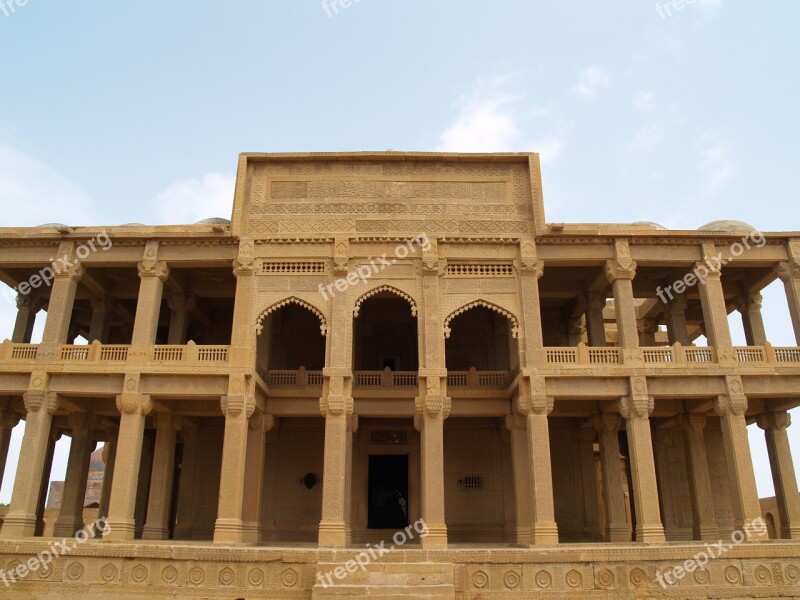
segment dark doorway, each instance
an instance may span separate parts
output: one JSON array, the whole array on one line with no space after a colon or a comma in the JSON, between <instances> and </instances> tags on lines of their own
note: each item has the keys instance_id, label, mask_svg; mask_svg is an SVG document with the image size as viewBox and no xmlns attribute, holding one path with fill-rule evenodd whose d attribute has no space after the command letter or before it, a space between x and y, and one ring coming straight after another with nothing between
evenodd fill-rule
<instances>
[{"instance_id":1,"label":"dark doorway","mask_svg":"<svg viewBox=\"0 0 800 600\"><path fill-rule=\"evenodd\" d=\"M368 529L404 529L408 524L408 455L374 455L369 457L368 502L369 506L368 517Z\"/></svg>"},{"instance_id":2,"label":"dark doorway","mask_svg":"<svg viewBox=\"0 0 800 600\"><path fill-rule=\"evenodd\" d=\"M396 367L396 359L394 358L382 358L382 369L388 368L393 371L397 370Z\"/></svg>"}]
</instances>

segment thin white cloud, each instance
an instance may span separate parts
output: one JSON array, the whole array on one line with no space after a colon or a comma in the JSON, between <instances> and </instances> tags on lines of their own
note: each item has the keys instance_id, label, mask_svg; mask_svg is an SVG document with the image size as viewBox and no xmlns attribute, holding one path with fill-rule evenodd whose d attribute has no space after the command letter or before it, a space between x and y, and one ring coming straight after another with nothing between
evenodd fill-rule
<instances>
[{"instance_id":1,"label":"thin white cloud","mask_svg":"<svg viewBox=\"0 0 800 600\"><path fill-rule=\"evenodd\" d=\"M0 196L4 208L0 214L0 226L8 227L23 226L34 226L54 222L76 225L98 224L102 219L93 214L89 200L77 186L42 160L11 147L0 145Z\"/></svg>"},{"instance_id":2,"label":"thin white cloud","mask_svg":"<svg viewBox=\"0 0 800 600\"><path fill-rule=\"evenodd\" d=\"M576 94L586 99L594 99L600 89L610 86L610 78L606 70L598 66L594 66L583 70L579 73L578 82L573 86L572 91Z\"/></svg>"},{"instance_id":3,"label":"thin white cloud","mask_svg":"<svg viewBox=\"0 0 800 600\"><path fill-rule=\"evenodd\" d=\"M499 78L491 82L478 82L473 88L472 92L459 100L457 114L452 124L444 130L440 137L440 143L436 150L447 152L538 152L543 164L553 165L561 156L564 144L560 136L553 134L530 138L523 124L526 118L547 116L549 111L541 108L526 106L523 97L512 94L504 90L510 78Z\"/></svg>"},{"instance_id":4,"label":"thin white cloud","mask_svg":"<svg viewBox=\"0 0 800 600\"><path fill-rule=\"evenodd\" d=\"M636 110L642 112L650 112L654 110L656 106L655 101L656 96L654 92L642 92L634 96L633 105Z\"/></svg>"},{"instance_id":5,"label":"thin white cloud","mask_svg":"<svg viewBox=\"0 0 800 600\"><path fill-rule=\"evenodd\" d=\"M207 218L218 217L230 219L232 212L235 182L234 176L215 173L205 174L201 179L187 179L173 184L156 196L156 207L159 223L168 224L191 224Z\"/></svg>"},{"instance_id":6,"label":"thin white cloud","mask_svg":"<svg viewBox=\"0 0 800 600\"><path fill-rule=\"evenodd\" d=\"M700 164L705 180L703 194L708 197L716 195L736 174L736 167L731 156L730 147L722 143L701 149Z\"/></svg>"},{"instance_id":7,"label":"thin white cloud","mask_svg":"<svg viewBox=\"0 0 800 600\"><path fill-rule=\"evenodd\" d=\"M460 99L460 111L453 124L441 134L438 150L448 152L503 152L512 151L522 137L515 108L518 97L502 91L502 80L489 84L479 83L470 95Z\"/></svg>"},{"instance_id":8,"label":"thin white cloud","mask_svg":"<svg viewBox=\"0 0 800 600\"><path fill-rule=\"evenodd\" d=\"M664 128L659 124L653 124L639 129L635 134L630 145L631 149L635 151L650 152L659 146L663 140L664 136Z\"/></svg>"}]
</instances>

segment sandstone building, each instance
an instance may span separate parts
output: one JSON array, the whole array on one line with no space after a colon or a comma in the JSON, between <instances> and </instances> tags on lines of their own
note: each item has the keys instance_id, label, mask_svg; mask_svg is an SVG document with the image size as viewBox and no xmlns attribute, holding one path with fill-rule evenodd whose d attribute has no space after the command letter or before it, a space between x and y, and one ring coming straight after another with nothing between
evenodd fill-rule
<instances>
[{"instance_id":1,"label":"sandstone building","mask_svg":"<svg viewBox=\"0 0 800 600\"><path fill-rule=\"evenodd\" d=\"M777 279L783 281L798 347L800 343L800 232L763 234L740 222L716 222L697 231L669 231L652 224L546 224L537 154L464 155L390 152L349 154L241 155L232 218L178 226L0 228L0 279L19 291L17 324L0 348L0 458L4 461L11 428L24 418L26 427L11 505L0 531L0 568L9 573L48 545L41 537L44 501L55 441L63 434L73 438L55 537L69 537L81 529L90 453L97 441L108 447L99 505L110 526L102 539L92 540L2 591L12 597L97 593L113 597L317 598L412 593L419 598L492 598L599 596L647 597L648 589L668 597L777 595L800 591L800 500L787 438L788 410L800 405L800 348L771 346L761 321L761 290ZM755 421L765 431L776 490L780 541L760 533L662 591L656 575L748 525L761 514L746 428ZM316 576L422 518L430 532L326 589ZM729 316L741 317L748 345L733 346ZM30 344L36 314L46 319L42 342Z\"/></svg>"}]
</instances>

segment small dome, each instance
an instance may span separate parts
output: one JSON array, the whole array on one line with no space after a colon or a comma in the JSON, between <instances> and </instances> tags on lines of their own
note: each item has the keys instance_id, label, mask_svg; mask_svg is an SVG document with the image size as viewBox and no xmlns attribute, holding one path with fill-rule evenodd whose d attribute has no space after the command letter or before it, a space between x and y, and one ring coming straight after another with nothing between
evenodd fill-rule
<instances>
[{"instance_id":1,"label":"small dome","mask_svg":"<svg viewBox=\"0 0 800 600\"><path fill-rule=\"evenodd\" d=\"M57 227L55 228L62 227L68 227L68 226L62 223L48 223L37 226L38 227L42 228L47 227Z\"/></svg>"},{"instance_id":2,"label":"small dome","mask_svg":"<svg viewBox=\"0 0 800 600\"><path fill-rule=\"evenodd\" d=\"M641 221L632 223L634 225L644 225L651 226L658 230L667 230L667 228L657 223L648 221Z\"/></svg>"},{"instance_id":3,"label":"small dome","mask_svg":"<svg viewBox=\"0 0 800 600\"><path fill-rule=\"evenodd\" d=\"M749 224L742 221L730 220L718 220L706 224L697 229L700 231L727 232L747 232L756 231L756 228Z\"/></svg>"},{"instance_id":4,"label":"small dome","mask_svg":"<svg viewBox=\"0 0 800 600\"><path fill-rule=\"evenodd\" d=\"M140 226L146 226L142 223L125 223L120 225L121 227Z\"/></svg>"},{"instance_id":5,"label":"small dome","mask_svg":"<svg viewBox=\"0 0 800 600\"><path fill-rule=\"evenodd\" d=\"M230 220L223 218L216 217L214 218L210 218L202 220L195 224L202 225L227 225L232 224Z\"/></svg>"}]
</instances>

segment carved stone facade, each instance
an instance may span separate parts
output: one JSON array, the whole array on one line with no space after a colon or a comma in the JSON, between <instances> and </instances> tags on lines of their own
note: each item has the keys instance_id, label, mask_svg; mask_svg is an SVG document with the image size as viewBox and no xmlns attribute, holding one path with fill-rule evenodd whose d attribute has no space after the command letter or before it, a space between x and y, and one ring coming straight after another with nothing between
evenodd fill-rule
<instances>
[{"instance_id":1,"label":"carved stone facade","mask_svg":"<svg viewBox=\"0 0 800 600\"><path fill-rule=\"evenodd\" d=\"M97 511L108 518L105 532L10 586L9 597L88 595L131 597L355 598L404 592L420 598L623 597L780 597L800 586L800 502L788 440L789 410L800 404L800 347L772 347L761 320L761 289L780 278L800 346L800 234L764 234L739 256L735 245L754 230L667 231L651 225L547 225L537 154L461 155L387 152L379 154L241 155L232 220L170 227L0 229L0 279L20 291L17 324L0 348L0 456L4 465L11 431L22 418L27 423L12 497L0 533L0 569L9 574L49 545L43 537L44 495L56 438L68 434L72 445L56 533L69 537L88 523L82 504L91 447L103 441L107 464ZM764 428L776 486L777 542L752 523L761 513L747 437L748 423ZM334 571L364 549L424 520L427 531L330 587L316 575ZM663 589L658 578L715 542L748 528L748 540ZM705 257L719 254L733 265L681 287ZM86 256L45 285L29 285L54 261ZM727 315L739 310L749 346L733 347ZM43 340L31 344L33 321L47 310ZM82 249L104 233L113 244L91 254Z\"/></svg>"}]
</instances>

